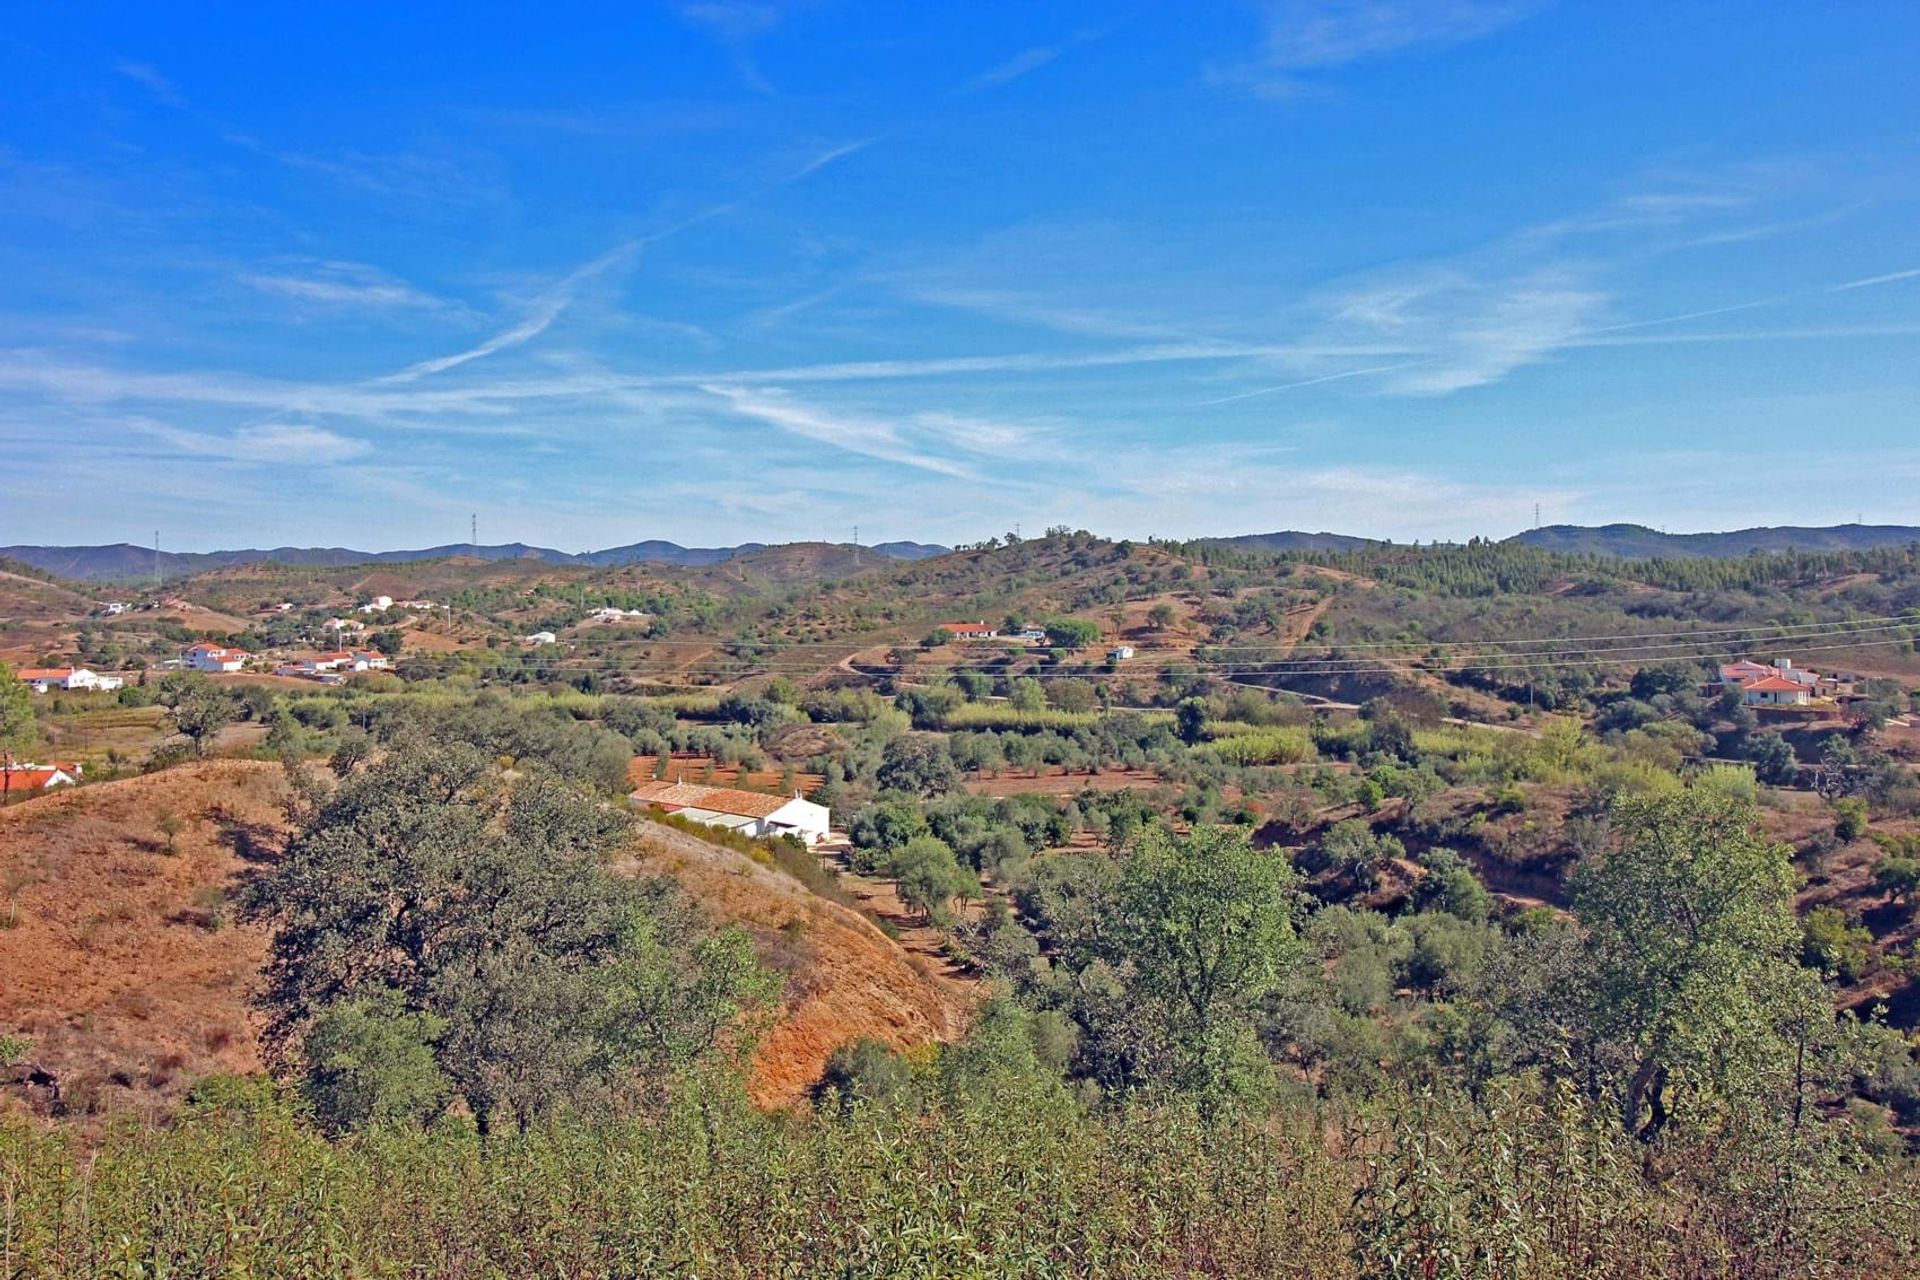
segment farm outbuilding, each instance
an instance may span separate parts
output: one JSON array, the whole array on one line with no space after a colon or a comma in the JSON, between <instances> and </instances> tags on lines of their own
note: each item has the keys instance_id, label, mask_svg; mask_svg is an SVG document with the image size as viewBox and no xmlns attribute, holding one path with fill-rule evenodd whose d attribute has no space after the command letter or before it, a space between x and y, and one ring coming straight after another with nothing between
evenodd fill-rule
<instances>
[{"instance_id":1,"label":"farm outbuilding","mask_svg":"<svg viewBox=\"0 0 1920 1280\"><path fill-rule=\"evenodd\" d=\"M790 796L769 795L737 789L655 780L630 793L633 803L678 815L706 825L733 830L752 837L793 836L811 847L827 838L830 828L830 809L804 799L797 792Z\"/></svg>"}]
</instances>

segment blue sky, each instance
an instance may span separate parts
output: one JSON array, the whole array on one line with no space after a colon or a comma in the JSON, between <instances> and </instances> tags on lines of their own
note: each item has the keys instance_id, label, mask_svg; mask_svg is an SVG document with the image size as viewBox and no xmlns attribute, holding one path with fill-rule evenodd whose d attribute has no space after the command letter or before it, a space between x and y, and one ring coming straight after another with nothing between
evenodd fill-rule
<instances>
[{"instance_id":1,"label":"blue sky","mask_svg":"<svg viewBox=\"0 0 1920 1280\"><path fill-rule=\"evenodd\" d=\"M163 541L172 548L321 543L381 547L461 541L476 510L483 537L582 549L654 537L705 544L826 537L955 541L1060 522L1133 537L1326 528L1409 540L1509 534L1533 522L1631 520L1682 530L1766 523L1920 522L1920 111L1920 11L1907 4L1465 0L923 5L691 0L652 5L5 5L0 16L0 542Z\"/></svg>"}]
</instances>

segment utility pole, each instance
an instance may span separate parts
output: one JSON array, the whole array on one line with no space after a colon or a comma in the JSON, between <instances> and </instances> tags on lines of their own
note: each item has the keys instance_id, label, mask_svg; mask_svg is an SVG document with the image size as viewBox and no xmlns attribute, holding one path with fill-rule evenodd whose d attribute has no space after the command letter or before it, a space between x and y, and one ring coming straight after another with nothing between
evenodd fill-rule
<instances>
[{"instance_id":1,"label":"utility pole","mask_svg":"<svg viewBox=\"0 0 1920 1280\"><path fill-rule=\"evenodd\" d=\"M160 534L157 528L154 533L154 546L153 577L154 585L157 591L161 581Z\"/></svg>"},{"instance_id":2,"label":"utility pole","mask_svg":"<svg viewBox=\"0 0 1920 1280\"><path fill-rule=\"evenodd\" d=\"M1536 501L1534 505L1534 517L1533 526L1536 530L1541 527L1541 511L1540 504Z\"/></svg>"},{"instance_id":3,"label":"utility pole","mask_svg":"<svg viewBox=\"0 0 1920 1280\"><path fill-rule=\"evenodd\" d=\"M858 569L860 562L860 543L859 528L856 523L853 527L853 559L854 567Z\"/></svg>"},{"instance_id":4,"label":"utility pole","mask_svg":"<svg viewBox=\"0 0 1920 1280\"><path fill-rule=\"evenodd\" d=\"M477 559L477 513L471 513L470 518L470 539L469 546L470 554Z\"/></svg>"}]
</instances>

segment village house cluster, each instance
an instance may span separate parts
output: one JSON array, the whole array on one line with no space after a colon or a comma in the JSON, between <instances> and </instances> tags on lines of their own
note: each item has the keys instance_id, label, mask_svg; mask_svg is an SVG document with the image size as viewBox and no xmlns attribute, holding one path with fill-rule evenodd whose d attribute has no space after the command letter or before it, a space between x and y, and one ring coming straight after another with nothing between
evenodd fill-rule
<instances>
[{"instance_id":1,"label":"village house cluster","mask_svg":"<svg viewBox=\"0 0 1920 1280\"><path fill-rule=\"evenodd\" d=\"M294 659L275 668L275 675L318 680L323 683L336 683L342 681L345 673L390 669L391 663L387 656L376 651L342 649Z\"/></svg>"}]
</instances>

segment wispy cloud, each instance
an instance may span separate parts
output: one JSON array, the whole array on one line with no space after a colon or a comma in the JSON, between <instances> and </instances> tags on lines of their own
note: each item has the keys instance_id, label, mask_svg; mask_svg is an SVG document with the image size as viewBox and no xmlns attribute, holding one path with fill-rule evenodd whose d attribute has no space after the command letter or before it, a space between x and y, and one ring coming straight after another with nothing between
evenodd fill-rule
<instances>
[{"instance_id":1,"label":"wispy cloud","mask_svg":"<svg viewBox=\"0 0 1920 1280\"><path fill-rule=\"evenodd\" d=\"M151 65L131 60L120 60L113 66L116 73L142 86L157 101L167 106L177 108L185 106L185 99L172 82Z\"/></svg>"},{"instance_id":2,"label":"wispy cloud","mask_svg":"<svg viewBox=\"0 0 1920 1280\"><path fill-rule=\"evenodd\" d=\"M1260 388L1197 402L1202 406L1218 405L1354 378L1399 371L1427 363L1423 361L1405 361L1382 365L1376 365L1342 371Z\"/></svg>"},{"instance_id":3,"label":"wispy cloud","mask_svg":"<svg viewBox=\"0 0 1920 1280\"><path fill-rule=\"evenodd\" d=\"M1075 335L1150 341L1208 341L1204 325L1165 318L1160 314L1205 305L1208 264L1195 262L1181 243L1145 236L1134 228L1104 220L1089 222L1029 222L998 229L973 242L866 272L868 279L911 301L966 311L997 320Z\"/></svg>"},{"instance_id":4,"label":"wispy cloud","mask_svg":"<svg viewBox=\"0 0 1920 1280\"><path fill-rule=\"evenodd\" d=\"M1065 53L1077 47L1099 40L1108 33L1103 30L1082 30L1057 43L1027 48L976 75L962 85L957 93L963 95L985 92L1002 87L1052 63Z\"/></svg>"},{"instance_id":5,"label":"wispy cloud","mask_svg":"<svg viewBox=\"0 0 1920 1280\"><path fill-rule=\"evenodd\" d=\"M362 309L445 309L449 303L369 266L357 263L331 262L318 265L304 274L255 272L240 275L241 282L263 293L326 306Z\"/></svg>"},{"instance_id":6,"label":"wispy cloud","mask_svg":"<svg viewBox=\"0 0 1920 1280\"><path fill-rule=\"evenodd\" d=\"M637 242L629 241L613 248L573 271L539 296L520 322L463 351L418 362L378 380L385 383L408 382L445 371L527 343L547 330L573 302L577 293L585 284L613 268L628 262L638 247Z\"/></svg>"},{"instance_id":7,"label":"wispy cloud","mask_svg":"<svg viewBox=\"0 0 1920 1280\"><path fill-rule=\"evenodd\" d=\"M304 424L268 424L241 428L228 433L195 432L147 419L128 419L127 426L156 438L183 453L240 462L295 466L332 465L370 452L372 446L364 440L347 437L327 429Z\"/></svg>"},{"instance_id":8,"label":"wispy cloud","mask_svg":"<svg viewBox=\"0 0 1920 1280\"><path fill-rule=\"evenodd\" d=\"M1333 297L1335 332L1401 341L1414 351L1428 354L1383 377L1382 387L1390 392L1414 395L1441 395L1495 382L1516 370L1537 363L1591 328L1606 306L1609 296L1566 267L1545 267L1508 273L1480 274L1454 265L1394 275L1354 287Z\"/></svg>"},{"instance_id":9,"label":"wispy cloud","mask_svg":"<svg viewBox=\"0 0 1920 1280\"><path fill-rule=\"evenodd\" d=\"M1544 7L1550 0L1265 0L1257 5L1263 26L1260 49L1251 61L1215 71L1216 80L1242 85L1263 96L1285 98L1304 92L1313 76L1327 74L1349 65L1392 57L1429 53L1487 37L1521 21Z\"/></svg>"},{"instance_id":10,"label":"wispy cloud","mask_svg":"<svg viewBox=\"0 0 1920 1280\"><path fill-rule=\"evenodd\" d=\"M1063 50L1060 46L1039 46L1024 50L1005 61L979 74L962 86L961 93L974 93L999 87L1041 68L1055 60Z\"/></svg>"},{"instance_id":11,"label":"wispy cloud","mask_svg":"<svg viewBox=\"0 0 1920 1280\"><path fill-rule=\"evenodd\" d=\"M796 183L873 144L878 139L866 138L830 146L807 156L800 164L742 197L714 204L667 226L623 242L580 267L537 296L519 322L471 348L450 355L421 361L379 380L383 382L406 382L439 373L528 343L548 330L572 304L581 289L593 280L631 261L640 249L663 242L695 226L734 211L751 200Z\"/></svg>"},{"instance_id":12,"label":"wispy cloud","mask_svg":"<svg viewBox=\"0 0 1920 1280\"><path fill-rule=\"evenodd\" d=\"M1542 7L1540 0L1279 0L1265 5L1264 61L1282 72L1322 70L1381 57L1444 48L1483 38L1528 17Z\"/></svg>"},{"instance_id":13,"label":"wispy cloud","mask_svg":"<svg viewBox=\"0 0 1920 1280\"><path fill-rule=\"evenodd\" d=\"M962 310L1073 334L1126 339L1174 339L1194 337L1191 332L1162 322L1134 318L1121 313L1090 307L1080 307L1023 292L990 288L921 284L899 281L899 292L917 301Z\"/></svg>"},{"instance_id":14,"label":"wispy cloud","mask_svg":"<svg viewBox=\"0 0 1920 1280\"><path fill-rule=\"evenodd\" d=\"M732 412L801 437L845 451L954 478L973 479L974 469L956 460L935 454L909 439L898 424L860 415L851 415L797 402L784 391L708 384L700 388L725 403Z\"/></svg>"},{"instance_id":15,"label":"wispy cloud","mask_svg":"<svg viewBox=\"0 0 1920 1280\"><path fill-rule=\"evenodd\" d=\"M1913 279L1920 278L1920 268L1898 271L1851 281L1831 287L1828 292L1837 293Z\"/></svg>"},{"instance_id":16,"label":"wispy cloud","mask_svg":"<svg viewBox=\"0 0 1920 1280\"><path fill-rule=\"evenodd\" d=\"M225 143L297 172L317 177L348 191L435 217L446 217L451 210L465 210L503 203L505 186L497 156L485 150L469 149L445 155L439 148L402 150L385 153L354 151L327 153L288 147L265 141L251 133L210 122Z\"/></svg>"},{"instance_id":17,"label":"wispy cloud","mask_svg":"<svg viewBox=\"0 0 1920 1280\"><path fill-rule=\"evenodd\" d=\"M753 42L779 24L788 6L764 0L684 0L675 7L685 20L708 31L728 51L743 82L756 92L772 95L776 90L760 69L753 53Z\"/></svg>"}]
</instances>

